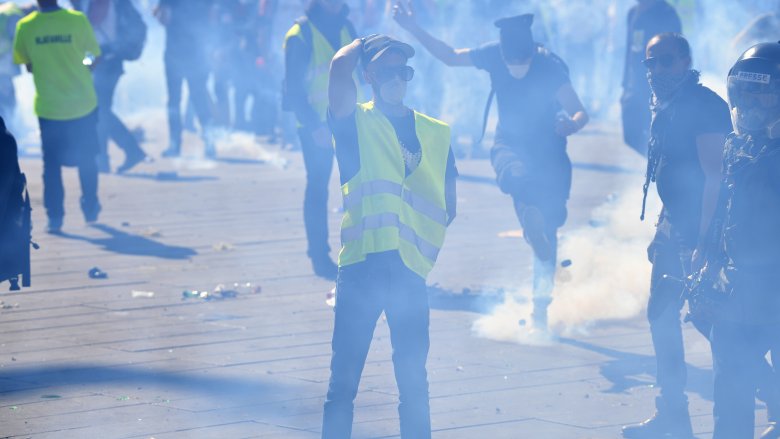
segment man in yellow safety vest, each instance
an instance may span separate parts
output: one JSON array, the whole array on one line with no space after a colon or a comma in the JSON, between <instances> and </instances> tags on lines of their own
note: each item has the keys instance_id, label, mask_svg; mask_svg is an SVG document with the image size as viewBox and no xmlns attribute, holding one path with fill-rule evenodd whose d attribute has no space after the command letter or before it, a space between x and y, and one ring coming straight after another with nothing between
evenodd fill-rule
<instances>
[{"instance_id":1,"label":"man in yellow safety vest","mask_svg":"<svg viewBox=\"0 0 780 439\"><path fill-rule=\"evenodd\" d=\"M430 417L426 363L429 345L429 307L425 279L433 267L444 241L446 229L455 216L455 182L457 172L450 146L450 128L445 124L404 106L405 91L415 72L406 62L415 54L411 46L383 35L373 35L353 42L339 51L331 62L328 117L334 137L345 211L341 231L342 247L339 258L330 383L324 410L322 438L349 438L351 433L354 400L377 319L384 310L391 333L395 374L399 390L399 413L402 438L430 438ZM357 104L357 89L352 75L359 61L363 62L365 80L372 86L374 98L369 103Z\"/></svg>"},{"instance_id":2,"label":"man in yellow safety vest","mask_svg":"<svg viewBox=\"0 0 780 439\"><path fill-rule=\"evenodd\" d=\"M327 215L328 185L333 165L333 152L331 134L325 120L330 62L337 50L351 42L356 36L353 25L347 18L349 9L342 0L313 0L307 9L305 16L297 20L287 33L284 44L285 58L285 77L283 95L283 108L294 113L299 125L298 129L307 177L307 182L304 197L304 221L308 245L307 252L316 275L335 280L337 268L329 256Z\"/></svg>"}]
</instances>

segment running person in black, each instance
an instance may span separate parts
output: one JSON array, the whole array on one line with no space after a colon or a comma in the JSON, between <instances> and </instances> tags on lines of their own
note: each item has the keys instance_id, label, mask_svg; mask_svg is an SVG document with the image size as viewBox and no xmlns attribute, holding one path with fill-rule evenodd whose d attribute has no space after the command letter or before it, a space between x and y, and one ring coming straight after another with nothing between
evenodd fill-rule
<instances>
[{"instance_id":1,"label":"running person in black","mask_svg":"<svg viewBox=\"0 0 780 439\"><path fill-rule=\"evenodd\" d=\"M498 20L495 24L500 30L500 42L489 43L478 49L455 49L435 38L418 25L412 9L402 3L397 3L394 10L394 19L413 35L437 58L449 66L472 66L488 72L497 99L499 120L491 156L500 189L512 197L516 213L535 255L533 296L535 329L547 331L547 309L551 301L557 254L557 229L564 224L567 216L566 204L569 197L572 171L570 160L566 151L567 137L577 132L588 122L589 118L569 80L568 68L561 59L535 42L531 33L533 16L529 14Z\"/></svg>"}]
</instances>

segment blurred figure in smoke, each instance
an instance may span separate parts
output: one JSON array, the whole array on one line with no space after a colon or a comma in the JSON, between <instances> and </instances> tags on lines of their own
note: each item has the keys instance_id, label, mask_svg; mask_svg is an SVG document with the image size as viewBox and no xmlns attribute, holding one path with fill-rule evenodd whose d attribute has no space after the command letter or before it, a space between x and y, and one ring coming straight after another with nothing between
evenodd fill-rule
<instances>
[{"instance_id":1,"label":"blurred figure in smoke","mask_svg":"<svg viewBox=\"0 0 780 439\"><path fill-rule=\"evenodd\" d=\"M13 78L19 74L19 68L13 61L13 39L17 23L26 14L22 9L13 2L0 3L0 116L7 121L12 121L16 110L16 99Z\"/></svg>"},{"instance_id":2,"label":"blurred figure in smoke","mask_svg":"<svg viewBox=\"0 0 780 439\"><path fill-rule=\"evenodd\" d=\"M190 98L197 114L205 147L205 156L214 158L216 154L212 130L212 103L206 86L209 72L206 56L206 43L205 36L209 34L203 30L209 27L209 14L211 7L211 0L161 0L154 14L166 29L166 42L164 59L168 99L168 117L170 142L169 146L163 153L163 157L177 157L181 154L182 131L182 117L181 112L183 83L186 79Z\"/></svg>"},{"instance_id":3,"label":"blurred figure in smoke","mask_svg":"<svg viewBox=\"0 0 780 439\"><path fill-rule=\"evenodd\" d=\"M414 70L406 64L415 52L411 46L382 35L373 35L353 42L339 51L331 63L329 93L329 119L334 135L346 212L343 221L332 348L331 375L324 411L322 439L341 439L351 437L354 401L377 320L384 310L391 333L394 369L399 391L399 411L401 438L431 438L430 411L426 364L429 347L429 306L425 279L433 267L445 237L447 227L455 217L457 171L450 145L450 130L446 124L412 110L405 105L406 84L414 77ZM358 96L353 74L360 61L364 68L364 76L373 89L374 98L371 102L355 105Z\"/></svg>"},{"instance_id":4,"label":"blurred figure in smoke","mask_svg":"<svg viewBox=\"0 0 780 439\"><path fill-rule=\"evenodd\" d=\"M699 83L699 72L691 69L692 61L689 43L679 34L665 33L653 37L648 44L644 61L647 72L646 77L652 91L652 118L645 189L645 197L650 183L654 181L663 204L654 238L648 249L648 258L653 265L647 314L657 361L657 385L661 393L656 399L656 415L640 424L623 427L623 436L631 439L667 437L684 439L693 438L685 389L687 377L680 314L684 302L679 284L666 280L670 278L683 279L697 268L715 209L721 178L720 165L725 137L731 130L728 106L717 94ZM643 200L642 219L645 214Z\"/></svg>"},{"instance_id":5,"label":"blurred figure in smoke","mask_svg":"<svg viewBox=\"0 0 780 439\"><path fill-rule=\"evenodd\" d=\"M594 115L604 110L604 103L600 94L606 94L606 89L600 89L603 72L597 72L598 64L595 59L605 59L603 51L608 45L603 31L607 24L607 5L596 3L592 0L571 1L567 0L558 0L553 3L556 16L556 47L571 69L571 80L576 89L581 91L582 100L590 115Z\"/></svg>"},{"instance_id":6,"label":"blurred figure in smoke","mask_svg":"<svg viewBox=\"0 0 780 439\"><path fill-rule=\"evenodd\" d=\"M276 11L277 0L244 0L241 5L240 16L244 17L239 26L239 62L235 82L234 125L236 129L250 131L257 135L270 135L273 142L277 123L278 87L278 63L276 55L272 50L271 33ZM247 114L247 103L251 99L251 107Z\"/></svg>"},{"instance_id":7,"label":"blurred figure in smoke","mask_svg":"<svg viewBox=\"0 0 780 439\"><path fill-rule=\"evenodd\" d=\"M761 41L771 40L780 38L780 2L778 2L775 10L760 15L748 24L734 39L732 43L732 47L742 50Z\"/></svg>"},{"instance_id":8,"label":"blurred figure in smoke","mask_svg":"<svg viewBox=\"0 0 780 439\"><path fill-rule=\"evenodd\" d=\"M123 67L124 61L136 60L141 56L146 38L146 24L131 0L72 0L73 6L87 15L94 29L102 54L100 61L92 71L98 100L98 137L100 145L100 153L98 157L98 167L101 172L110 172L108 152L108 141L112 138L125 154L125 162L117 168L117 174L126 172L145 159L146 155L140 146L136 138L113 111L113 100L116 87L124 71Z\"/></svg>"},{"instance_id":9,"label":"blurred figure in smoke","mask_svg":"<svg viewBox=\"0 0 780 439\"><path fill-rule=\"evenodd\" d=\"M724 162L726 176L721 195L719 226L713 232L714 250L707 255L707 262L701 277L707 280L703 303L708 306L692 307L692 315L704 313L714 319L711 335L714 370L714 439L746 439L754 437L755 397L767 351L771 352L772 362L776 369L780 357L780 236L780 231L777 226L780 216L780 43L763 43L748 49L735 63L728 75L728 95L735 132L726 143ZM775 417L769 428L761 437L765 439L780 437ZM775 373L775 391L778 384Z\"/></svg>"},{"instance_id":10,"label":"blurred figure in smoke","mask_svg":"<svg viewBox=\"0 0 780 439\"><path fill-rule=\"evenodd\" d=\"M328 243L328 185L333 165L332 135L325 119L328 102L328 83L330 62L337 50L351 42L356 36L354 27L348 19L349 9L342 0L313 0L306 11L306 15L298 20L287 33L284 46L285 54L285 77L283 95L283 108L294 112L299 124L298 129L307 176L307 181L304 199L304 220L308 244L307 254L311 260L314 272L319 276L335 280L337 267L329 257L330 247Z\"/></svg>"},{"instance_id":11,"label":"blurred figure in smoke","mask_svg":"<svg viewBox=\"0 0 780 439\"><path fill-rule=\"evenodd\" d=\"M89 67L102 52L87 18L82 13L59 8L57 0L38 0L39 10L23 18L17 25L14 41L14 63L25 64L33 76L36 89L35 112L39 119L43 160L44 205L48 214L48 233L60 233L64 215L64 187L62 177L62 166L78 166L82 194L80 202L85 221L89 223L97 221L101 208L98 198L98 173L96 159L99 149L97 135L97 98Z\"/></svg>"},{"instance_id":12,"label":"blurred figure in smoke","mask_svg":"<svg viewBox=\"0 0 780 439\"><path fill-rule=\"evenodd\" d=\"M656 35L667 32L676 33L681 33L681 22L673 7L664 0L637 0L638 4L631 8L628 14L628 24L626 50L623 81L623 94L621 99L623 130L624 140L627 145L641 154L646 156L651 116L648 105L651 95L646 76L646 69L641 65L645 55L645 49L650 39Z\"/></svg>"},{"instance_id":13,"label":"blurred figure in smoke","mask_svg":"<svg viewBox=\"0 0 780 439\"><path fill-rule=\"evenodd\" d=\"M454 49L432 36L417 24L413 11L402 3L397 3L394 15L399 24L410 32L438 59L450 66L473 66L488 72L498 101L499 120L491 156L500 190L512 196L516 213L524 230L524 236L534 250L534 327L541 332L547 330L547 309L551 301L557 254L557 229L564 224L567 216L566 204L570 193L572 167L566 149L566 138L584 127L589 118L570 82L567 67L560 58L535 43L531 34L532 15L528 14L499 20L495 24L500 30L500 42L490 43L478 49Z\"/></svg>"}]
</instances>

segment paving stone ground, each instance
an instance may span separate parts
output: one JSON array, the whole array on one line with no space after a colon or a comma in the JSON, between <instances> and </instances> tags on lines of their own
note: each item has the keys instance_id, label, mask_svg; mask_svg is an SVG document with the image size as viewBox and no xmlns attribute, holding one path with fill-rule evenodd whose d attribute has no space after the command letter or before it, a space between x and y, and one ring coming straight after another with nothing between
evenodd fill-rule
<instances>
[{"instance_id":1,"label":"paving stone ground","mask_svg":"<svg viewBox=\"0 0 780 439\"><path fill-rule=\"evenodd\" d=\"M225 145L214 164L190 159L178 164L165 160L140 165L130 176L101 176L102 213L99 224L85 227L78 208L78 183L74 171L66 172L67 210L63 236L45 235L39 158L25 158L21 165L29 177L34 208L35 238L42 247L33 254L33 288L20 292L0 291L0 438L319 438L322 404L327 385L333 313L324 300L333 284L311 275L302 223L304 172L299 152L281 152L289 166L259 161ZM527 282L531 272L530 250L521 240L500 238L498 232L518 229L509 200L496 189L488 161L460 159L459 216L452 226L439 263L428 282L433 286L429 371L433 428L435 438L617 438L622 424L642 420L653 411L655 369L648 327L643 318L597 323L577 337L564 337L551 346L530 346L476 338L470 327L484 310L479 305L481 294L504 286L485 276L492 267L516 267L516 282ZM620 143L619 133L609 124L596 124L569 144L575 170L569 222L563 232L586 224L592 211L610 193L643 183L643 161ZM398 437L397 392L394 382L387 325L380 318L356 403L354 438ZM685 331L690 377L688 385L695 431L700 438L711 437L711 362L707 344L687 325ZM182 299L183 290L211 290L218 284L249 283L262 289L222 300ZM331 242L338 248L338 184L334 174L331 190ZM146 148L157 156L165 145L152 133ZM86 272L95 265L110 275L104 280L89 279ZM765 408L757 406L757 429L766 423Z\"/></svg>"}]
</instances>

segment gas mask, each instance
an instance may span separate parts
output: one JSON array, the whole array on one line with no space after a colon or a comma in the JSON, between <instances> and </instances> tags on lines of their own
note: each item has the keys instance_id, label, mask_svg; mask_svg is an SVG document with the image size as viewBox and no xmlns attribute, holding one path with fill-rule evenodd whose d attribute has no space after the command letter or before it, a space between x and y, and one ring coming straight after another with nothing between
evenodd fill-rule
<instances>
[{"instance_id":1,"label":"gas mask","mask_svg":"<svg viewBox=\"0 0 780 439\"><path fill-rule=\"evenodd\" d=\"M385 103L399 105L403 103L407 90L407 82L402 80L399 77L382 84L379 88L380 96Z\"/></svg>"},{"instance_id":2,"label":"gas mask","mask_svg":"<svg viewBox=\"0 0 780 439\"><path fill-rule=\"evenodd\" d=\"M507 68L508 68L510 75L516 79L522 79L528 74L531 65L529 61L528 63L522 64L507 64Z\"/></svg>"}]
</instances>

